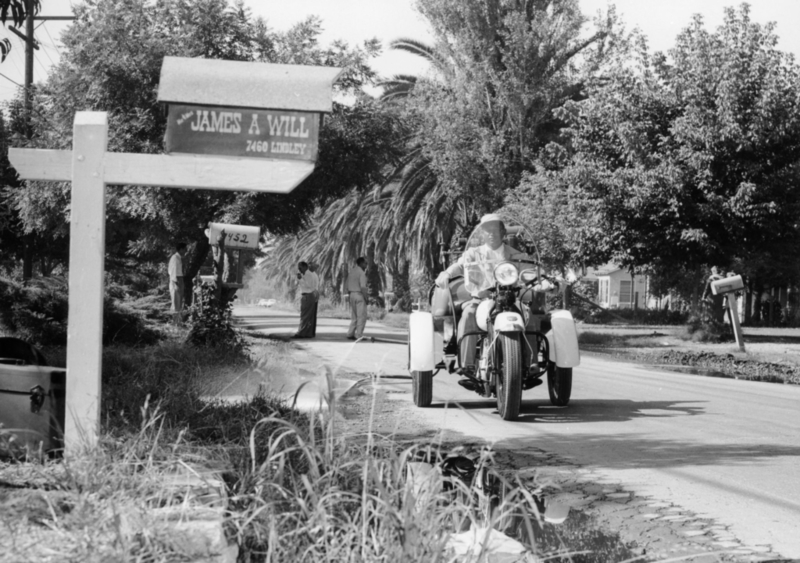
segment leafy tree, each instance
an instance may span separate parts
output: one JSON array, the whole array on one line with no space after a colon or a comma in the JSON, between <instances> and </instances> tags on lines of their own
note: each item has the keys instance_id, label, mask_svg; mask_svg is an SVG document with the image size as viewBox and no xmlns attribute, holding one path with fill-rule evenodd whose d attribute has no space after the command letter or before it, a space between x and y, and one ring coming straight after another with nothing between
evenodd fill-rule
<instances>
[{"instance_id":1,"label":"leafy tree","mask_svg":"<svg viewBox=\"0 0 800 563\"><path fill-rule=\"evenodd\" d=\"M517 185L526 170L532 170L537 152L560 126L552 112L566 101L579 96L584 83L602 67L616 41L614 12L596 21L596 31L587 38L581 29L588 20L581 14L577 0L469 0L418 0L417 5L432 27L439 56L447 61L452 71L445 83L424 79L417 82L409 101L419 115L418 141L433 171L446 189L458 197L466 194L479 199L481 212L497 209L506 191Z\"/></svg>"},{"instance_id":2,"label":"leafy tree","mask_svg":"<svg viewBox=\"0 0 800 563\"><path fill-rule=\"evenodd\" d=\"M635 269L648 268L657 272L697 272L709 264L743 273L753 284L796 280L800 254L800 192L797 188L800 141L800 74L791 57L777 50L774 24L761 25L751 21L746 3L737 10L727 8L723 25L713 33L706 30L699 15L678 37L668 55L649 54L644 43L639 43L634 64L620 65L582 101L571 102L560 115L570 126L561 144L549 146L549 168L537 173L535 181L546 193L560 189L568 196L554 212L565 240L577 231L589 232L590 247L571 246L576 255L588 259L605 257ZM520 202L540 200L526 196L529 185L523 183L517 193ZM576 224L575 209L587 209L586 220Z\"/></svg>"},{"instance_id":3,"label":"leafy tree","mask_svg":"<svg viewBox=\"0 0 800 563\"><path fill-rule=\"evenodd\" d=\"M507 189L517 184L523 171L533 166L533 157L542 145L540 137L559 127L551 111L579 93L583 81L599 69L615 40L613 13L601 22L595 35L582 39L579 28L586 22L574 0L528 1L422 0L416 5L434 28L437 43L430 45L404 38L389 45L427 60L433 72L427 77L401 75L382 81L384 102L398 105L410 134L403 141L405 156L390 176L388 185L378 185L368 197L356 192L318 212L315 221L323 225L337 225L348 243L339 247L325 243L319 227L296 238L283 239L276 247L276 261L287 267L296 247L315 249L324 275L334 281L342 264L373 250L376 260L386 266L403 288L408 285L409 271L421 269L429 274L440 270L440 245L470 230L482 213L498 208Z\"/></svg>"},{"instance_id":4,"label":"leafy tree","mask_svg":"<svg viewBox=\"0 0 800 563\"><path fill-rule=\"evenodd\" d=\"M0 21L4 26L8 21L10 14L11 20L18 27L23 25L29 13L37 14L40 10L41 4L40 0L0 0ZM0 62L4 61L11 50L11 42L6 38L0 41Z\"/></svg>"},{"instance_id":5,"label":"leafy tree","mask_svg":"<svg viewBox=\"0 0 800 563\"><path fill-rule=\"evenodd\" d=\"M283 33L271 31L261 19L253 19L241 1L231 5L225 0L171 0L156 2L112 0L100 2L90 1L75 7L76 21L65 34L61 60L35 98L33 147L70 148L74 112L89 109L109 112L109 151L160 153L167 118L155 98L163 57L168 55L268 62L340 66L346 69L336 89L353 96L375 75L366 62L379 50L374 40L353 49L340 41L327 48L319 47L320 21L311 17ZM301 229L315 208L351 189L370 187L382 172L388 143L381 137L392 123L359 104L350 107L337 104L322 125L317 170L289 195L113 186L109 189L107 245L108 255L135 257L137 261L163 261L175 238L196 242L188 263L187 286L205 260L209 246L203 231L208 221L256 224L276 235ZM27 229L66 234L69 186L28 182L27 189L11 190L11 199Z\"/></svg>"}]
</instances>

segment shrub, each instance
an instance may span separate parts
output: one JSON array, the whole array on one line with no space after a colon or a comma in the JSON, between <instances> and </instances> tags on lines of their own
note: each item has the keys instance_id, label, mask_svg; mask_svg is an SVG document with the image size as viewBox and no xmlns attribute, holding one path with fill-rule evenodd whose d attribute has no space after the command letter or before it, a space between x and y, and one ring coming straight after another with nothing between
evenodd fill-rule
<instances>
[{"instance_id":1,"label":"shrub","mask_svg":"<svg viewBox=\"0 0 800 563\"><path fill-rule=\"evenodd\" d=\"M42 346L51 345L66 345L68 316L68 281L62 277L50 277L32 279L25 285L7 278L0 278L0 322L8 330L20 338ZM103 321L103 344L124 343L132 345L150 344L159 340L161 336L157 331L147 325L141 315L106 294L104 302ZM127 295L123 288L111 285L112 295Z\"/></svg>"},{"instance_id":2,"label":"shrub","mask_svg":"<svg viewBox=\"0 0 800 563\"><path fill-rule=\"evenodd\" d=\"M619 343L620 338L616 335L604 333L600 333L588 331L578 333L578 340L579 344L601 346L610 345Z\"/></svg>"},{"instance_id":3,"label":"shrub","mask_svg":"<svg viewBox=\"0 0 800 563\"><path fill-rule=\"evenodd\" d=\"M730 326L706 317L692 316L688 321L684 333L680 337L686 340L691 340L695 342L708 342L715 343L732 341L734 337Z\"/></svg>"},{"instance_id":4,"label":"shrub","mask_svg":"<svg viewBox=\"0 0 800 563\"><path fill-rule=\"evenodd\" d=\"M246 342L242 335L233 327L232 314L232 302L218 303L215 294L215 286L205 282L195 285L193 303L189 310L191 327L186 341L196 346L222 348L240 353L246 352L247 347Z\"/></svg>"},{"instance_id":5,"label":"shrub","mask_svg":"<svg viewBox=\"0 0 800 563\"><path fill-rule=\"evenodd\" d=\"M592 309L589 314L581 320L588 324L606 324L623 321L624 322L646 325L679 325L687 322L687 313L683 313L679 311L672 311L664 309Z\"/></svg>"}]
</instances>

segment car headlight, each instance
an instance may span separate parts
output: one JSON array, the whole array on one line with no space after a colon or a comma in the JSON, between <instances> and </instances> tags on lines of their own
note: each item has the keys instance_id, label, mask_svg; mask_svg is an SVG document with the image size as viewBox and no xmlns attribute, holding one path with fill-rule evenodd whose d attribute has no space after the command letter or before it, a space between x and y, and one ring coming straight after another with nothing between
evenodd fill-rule
<instances>
[{"instance_id":1,"label":"car headlight","mask_svg":"<svg viewBox=\"0 0 800 563\"><path fill-rule=\"evenodd\" d=\"M517 267L513 264L509 262L503 262L496 267L494 271L494 276L498 283L505 286L513 285L518 281L519 275Z\"/></svg>"}]
</instances>

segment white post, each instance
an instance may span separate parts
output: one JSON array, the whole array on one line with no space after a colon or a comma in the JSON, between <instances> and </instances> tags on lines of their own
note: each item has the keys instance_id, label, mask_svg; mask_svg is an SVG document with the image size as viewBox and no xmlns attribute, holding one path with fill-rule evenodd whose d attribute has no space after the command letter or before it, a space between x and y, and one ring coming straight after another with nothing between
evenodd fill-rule
<instances>
[{"instance_id":1,"label":"white post","mask_svg":"<svg viewBox=\"0 0 800 563\"><path fill-rule=\"evenodd\" d=\"M735 292L726 293L727 302L730 314L732 326L736 342L740 351L745 351L741 326L739 321L739 317L736 297Z\"/></svg>"},{"instance_id":2,"label":"white post","mask_svg":"<svg viewBox=\"0 0 800 563\"><path fill-rule=\"evenodd\" d=\"M69 309L67 356L65 439L65 453L84 444L91 446L96 443L99 431L102 352L106 202L103 166L108 134L107 116L106 112L78 112L75 117L73 135L71 203L70 208Z\"/></svg>"}]
</instances>

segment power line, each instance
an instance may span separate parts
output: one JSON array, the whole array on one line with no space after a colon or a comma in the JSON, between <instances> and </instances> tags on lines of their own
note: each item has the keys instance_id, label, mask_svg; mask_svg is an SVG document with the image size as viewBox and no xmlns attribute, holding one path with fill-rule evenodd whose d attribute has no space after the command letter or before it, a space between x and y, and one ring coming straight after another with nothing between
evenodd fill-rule
<instances>
[{"instance_id":1,"label":"power line","mask_svg":"<svg viewBox=\"0 0 800 563\"><path fill-rule=\"evenodd\" d=\"M60 57L61 54L57 43L52 37L47 26L45 26L45 30L48 36L52 42L57 51Z\"/></svg>"},{"instance_id":2,"label":"power line","mask_svg":"<svg viewBox=\"0 0 800 563\"><path fill-rule=\"evenodd\" d=\"M5 75L5 74L0 73L0 76L15 84L15 85L19 87L23 87L23 86Z\"/></svg>"},{"instance_id":3,"label":"power line","mask_svg":"<svg viewBox=\"0 0 800 563\"><path fill-rule=\"evenodd\" d=\"M53 66L57 65L56 64L55 62L49 54L48 50L46 49L43 50L44 53L50 61ZM39 44L45 47L47 46L41 43Z\"/></svg>"}]
</instances>

